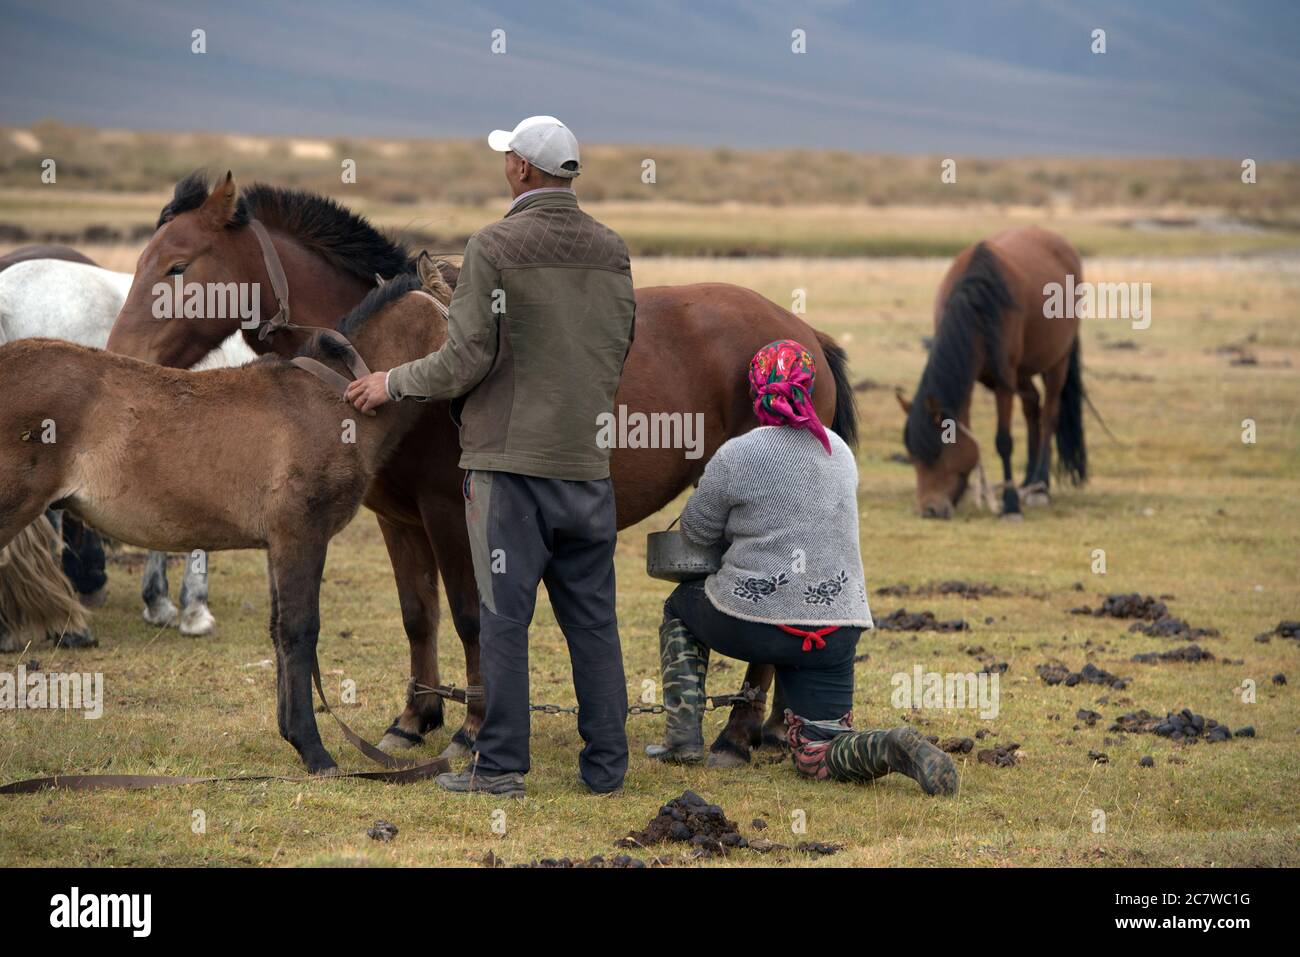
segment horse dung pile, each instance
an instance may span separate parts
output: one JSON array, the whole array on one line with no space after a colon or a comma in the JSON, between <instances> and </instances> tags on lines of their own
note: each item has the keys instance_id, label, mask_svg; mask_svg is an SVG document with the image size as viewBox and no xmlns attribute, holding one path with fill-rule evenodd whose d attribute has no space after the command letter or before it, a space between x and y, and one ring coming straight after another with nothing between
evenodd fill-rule
<instances>
[{"instance_id":1,"label":"horse dung pile","mask_svg":"<svg viewBox=\"0 0 1300 957\"><path fill-rule=\"evenodd\" d=\"M622 847L646 847L668 842L687 843L705 855L721 855L729 848L748 847L749 843L739 832L739 826L728 819L720 806L711 804L694 792L689 790L661 807L657 815L649 821L645 829L633 832L616 843Z\"/></svg>"},{"instance_id":2,"label":"horse dung pile","mask_svg":"<svg viewBox=\"0 0 1300 957\"><path fill-rule=\"evenodd\" d=\"M965 631L969 630L969 624L962 619L938 620L933 612L927 611L916 613L908 613L905 608L899 608L883 618L876 620L875 627L880 630L891 630L913 632L929 631L948 632Z\"/></svg>"},{"instance_id":3,"label":"horse dung pile","mask_svg":"<svg viewBox=\"0 0 1300 957\"><path fill-rule=\"evenodd\" d=\"M1234 732L1226 725L1185 708L1177 712L1168 712L1164 718L1159 718L1144 709L1122 715L1110 726L1110 731L1133 733L1151 733L1168 738L1176 743L1194 744L1201 740L1211 743L1226 741L1233 737L1255 737L1254 726L1245 726Z\"/></svg>"},{"instance_id":4,"label":"horse dung pile","mask_svg":"<svg viewBox=\"0 0 1300 957\"><path fill-rule=\"evenodd\" d=\"M1101 684L1120 691L1126 688L1130 679L1114 675L1090 663L1086 663L1079 672L1071 672L1067 666L1057 660L1049 663L1037 665L1035 671L1048 686L1062 684L1070 688L1080 683Z\"/></svg>"},{"instance_id":5,"label":"horse dung pile","mask_svg":"<svg viewBox=\"0 0 1300 957\"><path fill-rule=\"evenodd\" d=\"M1155 637L1176 638L1193 641L1209 637L1220 637L1219 631L1212 628L1196 628L1185 621L1170 614L1165 600L1173 600L1173 595L1163 595L1158 599L1152 596L1142 596L1137 593L1105 595L1102 604L1095 609L1085 605L1070 610L1072 614L1123 619L1138 619L1130 625L1129 631Z\"/></svg>"}]
</instances>

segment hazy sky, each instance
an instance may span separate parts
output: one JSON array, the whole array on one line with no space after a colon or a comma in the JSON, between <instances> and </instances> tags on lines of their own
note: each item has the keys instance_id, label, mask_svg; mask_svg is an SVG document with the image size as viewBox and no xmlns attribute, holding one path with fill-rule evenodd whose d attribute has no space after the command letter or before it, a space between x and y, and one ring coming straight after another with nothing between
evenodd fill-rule
<instances>
[{"instance_id":1,"label":"hazy sky","mask_svg":"<svg viewBox=\"0 0 1300 957\"><path fill-rule=\"evenodd\" d=\"M555 113L587 141L751 147L832 147L881 152L1219 155L1270 158L1300 156L1300 2L1210 0L892 0L807 2L643 0L622 3L362 0L231 0L209 4L173 0L0 0L0 124L25 124L42 118L112 127L338 136L475 137L534 113ZM194 28L207 30L207 54L189 52ZM1094 28L1106 29L1106 54L1089 52ZM807 53L791 53L791 30L806 30ZM490 51L492 30L505 30L507 53Z\"/></svg>"}]
</instances>

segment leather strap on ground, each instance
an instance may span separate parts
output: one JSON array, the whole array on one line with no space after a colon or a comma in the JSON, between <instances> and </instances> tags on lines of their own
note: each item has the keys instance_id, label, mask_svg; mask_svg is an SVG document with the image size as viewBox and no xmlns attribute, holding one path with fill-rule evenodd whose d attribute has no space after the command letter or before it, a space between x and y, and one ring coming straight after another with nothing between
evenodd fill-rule
<instances>
[{"instance_id":1,"label":"leather strap on ground","mask_svg":"<svg viewBox=\"0 0 1300 957\"><path fill-rule=\"evenodd\" d=\"M390 783L410 783L426 779L450 770L450 762L442 757L423 762L393 757L372 745L351 729L330 707L323 690L318 666L313 666L313 680L325 711L333 717L346 739L371 760L382 766L384 770L345 772L334 770L312 777L273 775L246 775L202 777L162 775L88 774L55 775L19 781L0 787L0 794L30 794L48 790L88 791L99 790L140 790L161 787L217 783L269 781L273 780L299 782L318 780L322 778L353 778Z\"/></svg>"}]
</instances>

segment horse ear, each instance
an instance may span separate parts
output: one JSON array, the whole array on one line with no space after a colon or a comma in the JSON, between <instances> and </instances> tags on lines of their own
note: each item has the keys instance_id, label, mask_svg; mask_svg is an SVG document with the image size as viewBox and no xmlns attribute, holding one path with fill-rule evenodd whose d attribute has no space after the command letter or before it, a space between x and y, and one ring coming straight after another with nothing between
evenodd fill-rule
<instances>
[{"instance_id":1,"label":"horse ear","mask_svg":"<svg viewBox=\"0 0 1300 957\"><path fill-rule=\"evenodd\" d=\"M912 404L910 400L905 397L901 389L896 389L894 393L896 400L906 416L910 414Z\"/></svg>"},{"instance_id":2,"label":"horse ear","mask_svg":"<svg viewBox=\"0 0 1300 957\"><path fill-rule=\"evenodd\" d=\"M232 172L228 170L225 177L209 195L200 209L200 215L204 223L211 228L216 229L222 228L233 219L236 211L238 190Z\"/></svg>"},{"instance_id":3,"label":"horse ear","mask_svg":"<svg viewBox=\"0 0 1300 957\"><path fill-rule=\"evenodd\" d=\"M452 290L441 269L442 262L433 258L427 251L422 251L417 260L417 273L425 290L433 294L437 297L450 297Z\"/></svg>"}]
</instances>

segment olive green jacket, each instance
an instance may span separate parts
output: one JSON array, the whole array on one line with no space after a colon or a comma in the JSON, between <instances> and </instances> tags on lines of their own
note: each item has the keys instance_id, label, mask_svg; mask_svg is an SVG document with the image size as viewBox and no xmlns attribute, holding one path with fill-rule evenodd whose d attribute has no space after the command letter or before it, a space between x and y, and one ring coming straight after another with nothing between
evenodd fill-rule
<instances>
[{"instance_id":1,"label":"olive green jacket","mask_svg":"<svg viewBox=\"0 0 1300 957\"><path fill-rule=\"evenodd\" d=\"M526 196L501 219L471 236L450 308L447 341L439 351L390 370L387 387L391 398L454 399L451 411L460 428L461 468L502 471L567 480L589 480L609 477L609 449L598 446L599 416L614 412L614 399L633 334L635 301L628 251L620 236L582 211L571 191Z\"/></svg>"}]
</instances>

